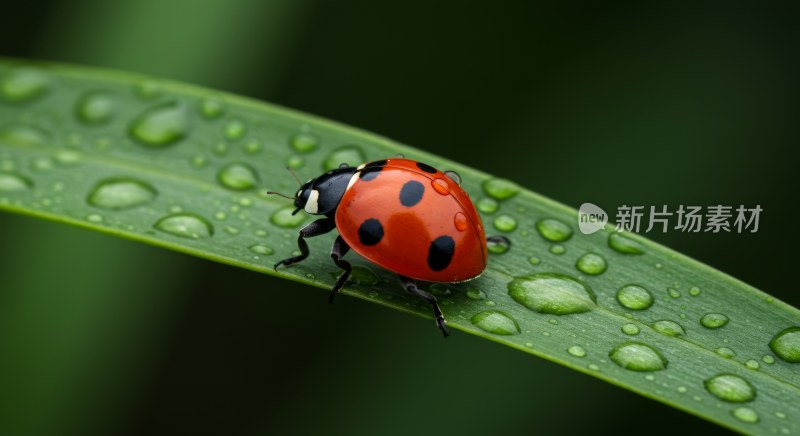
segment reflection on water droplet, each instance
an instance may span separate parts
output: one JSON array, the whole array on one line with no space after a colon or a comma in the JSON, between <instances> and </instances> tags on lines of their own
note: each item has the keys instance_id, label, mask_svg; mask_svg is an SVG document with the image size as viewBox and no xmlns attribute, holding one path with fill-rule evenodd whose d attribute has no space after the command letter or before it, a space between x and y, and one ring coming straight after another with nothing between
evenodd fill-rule
<instances>
[{"instance_id":1,"label":"reflection on water droplet","mask_svg":"<svg viewBox=\"0 0 800 436\"><path fill-rule=\"evenodd\" d=\"M33 186L33 182L25 177L11 173L0 173L0 192L16 192L25 191L29 189Z\"/></svg>"},{"instance_id":2,"label":"reflection on water droplet","mask_svg":"<svg viewBox=\"0 0 800 436\"><path fill-rule=\"evenodd\" d=\"M249 190L255 188L259 182L258 174L254 168L246 163L238 162L234 162L228 164L221 168L217 175L218 181L227 188L240 191Z\"/></svg>"},{"instance_id":3,"label":"reflection on water droplet","mask_svg":"<svg viewBox=\"0 0 800 436\"><path fill-rule=\"evenodd\" d=\"M306 216L301 213L291 215L295 208L292 206L287 206L277 210L271 215L270 220L272 223L280 227L287 228L295 228L304 222Z\"/></svg>"},{"instance_id":4,"label":"reflection on water droplet","mask_svg":"<svg viewBox=\"0 0 800 436\"><path fill-rule=\"evenodd\" d=\"M246 125L243 120L237 119L232 119L225 125L224 132L226 138L232 140L241 139L244 135L246 131Z\"/></svg>"},{"instance_id":5,"label":"reflection on water droplet","mask_svg":"<svg viewBox=\"0 0 800 436\"><path fill-rule=\"evenodd\" d=\"M557 315L575 314L590 311L595 305L596 298L593 292L584 284L570 277L554 273L541 273L525 277L514 278L507 286L509 294L515 301L536 312Z\"/></svg>"},{"instance_id":6,"label":"reflection on water droplet","mask_svg":"<svg viewBox=\"0 0 800 436\"><path fill-rule=\"evenodd\" d=\"M0 99L13 103L19 103L33 100L42 95L46 92L50 82L49 75L44 71L38 68L32 67L19 67L11 70L4 74L0 80Z\"/></svg>"},{"instance_id":7,"label":"reflection on water droplet","mask_svg":"<svg viewBox=\"0 0 800 436\"><path fill-rule=\"evenodd\" d=\"M249 247L249 249L253 252L257 254L264 255L270 255L274 253L274 251L269 247L265 245L261 244L256 244Z\"/></svg>"},{"instance_id":8,"label":"reflection on water droplet","mask_svg":"<svg viewBox=\"0 0 800 436\"><path fill-rule=\"evenodd\" d=\"M519 186L515 183L504 179L493 179L485 181L482 185L485 193L497 200L506 200L518 194L520 190Z\"/></svg>"},{"instance_id":9,"label":"reflection on water droplet","mask_svg":"<svg viewBox=\"0 0 800 436\"><path fill-rule=\"evenodd\" d=\"M157 195L156 189L149 184L142 181L130 178L115 178L101 181L90 192L87 199L88 203L96 207L113 210L122 210L134 208L151 202Z\"/></svg>"},{"instance_id":10,"label":"reflection on water droplet","mask_svg":"<svg viewBox=\"0 0 800 436\"><path fill-rule=\"evenodd\" d=\"M700 323L705 327L710 329L714 329L719 328L724 326L728 323L729 319L726 315L718 313L708 313L701 318Z\"/></svg>"},{"instance_id":11,"label":"reflection on water droplet","mask_svg":"<svg viewBox=\"0 0 800 436\"><path fill-rule=\"evenodd\" d=\"M667 336L678 336L685 335L685 332L682 326L675 322L668 320L660 320L653 323L652 326L658 332Z\"/></svg>"},{"instance_id":12,"label":"reflection on water droplet","mask_svg":"<svg viewBox=\"0 0 800 436\"><path fill-rule=\"evenodd\" d=\"M582 272L589 275L598 275L604 273L607 269L607 264L605 260L602 256L592 253L588 253L579 258L576 264L576 268Z\"/></svg>"},{"instance_id":13,"label":"reflection on water droplet","mask_svg":"<svg viewBox=\"0 0 800 436\"><path fill-rule=\"evenodd\" d=\"M649 345L639 342L626 342L616 347L608 354L612 361L621 367L629 370L641 372L659 371L665 369L669 362L657 351Z\"/></svg>"},{"instance_id":14,"label":"reflection on water droplet","mask_svg":"<svg viewBox=\"0 0 800 436\"><path fill-rule=\"evenodd\" d=\"M541 236L550 241L555 242L562 242L567 240L572 236L573 232L572 228L567 224L555 219L550 218L541 220L536 223L536 227Z\"/></svg>"},{"instance_id":15,"label":"reflection on water droplet","mask_svg":"<svg viewBox=\"0 0 800 436\"><path fill-rule=\"evenodd\" d=\"M750 408L746 407L739 407L732 411L733 416L742 421L748 423L756 423L760 420L757 412Z\"/></svg>"},{"instance_id":16,"label":"reflection on water droplet","mask_svg":"<svg viewBox=\"0 0 800 436\"><path fill-rule=\"evenodd\" d=\"M82 98L78 100L76 108L76 114L79 120L86 124L103 124L109 122L115 110L115 103L112 93L105 91L94 91L85 94Z\"/></svg>"},{"instance_id":17,"label":"reflection on water droplet","mask_svg":"<svg viewBox=\"0 0 800 436\"><path fill-rule=\"evenodd\" d=\"M478 200L476 205L477 209L481 212L489 214L493 213L497 211L499 207L499 203L495 200L489 197L485 197Z\"/></svg>"},{"instance_id":18,"label":"reflection on water droplet","mask_svg":"<svg viewBox=\"0 0 800 436\"><path fill-rule=\"evenodd\" d=\"M786 329L777 334L770 342L769 346L778 357L787 362L794 363L800 363L800 327L794 326Z\"/></svg>"},{"instance_id":19,"label":"reflection on water droplet","mask_svg":"<svg viewBox=\"0 0 800 436\"><path fill-rule=\"evenodd\" d=\"M319 145L319 141L317 137L309 133L298 133L290 138L289 143L292 149L299 153L310 153L316 150Z\"/></svg>"},{"instance_id":20,"label":"reflection on water droplet","mask_svg":"<svg viewBox=\"0 0 800 436\"><path fill-rule=\"evenodd\" d=\"M151 147L160 148L175 144L188 134L189 118L185 106L178 102L169 102L147 109L134 119L130 126L130 134L140 144Z\"/></svg>"},{"instance_id":21,"label":"reflection on water droplet","mask_svg":"<svg viewBox=\"0 0 800 436\"><path fill-rule=\"evenodd\" d=\"M213 236L213 228L212 224L200 216L189 213L175 213L164 217L157 221L154 227L159 230L173 235L186 238L197 239L207 238Z\"/></svg>"},{"instance_id":22,"label":"reflection on water droplet","mask_svg":"<svg viewBox=\"0 0 800 436\"><path fill-rule=\"evenodd\" d=\"M586 352L582 347L577 345L573 345L568 348L568 353L576 357L582 357L586 356Z\"/></svg>"},{"instance_id":23,"label":"reflection on water droplet","mask_svg":"<svg viewBox=\"0 0 800 436\"><path fill-rule=\"evenodd\" d=\"M631 284L623 287L618 290L616 296L619 303L624 307L633 310L644 310L652 306L654 299L651 293L643 287L638 285Z\"/></svg>"},{"instance_id":24,"label":"reflection on water droplet","mask_svg":"<svg viewBox=\"0 0 800 436\"><path fill-rule=\"evenodd\" d=\"M496 217L493 222L494 227L498 230L504 232L511 232L516 229L517 225L516 219L506 214L503 214Z\"/></svg>"},{"instance_id":25,"label":"reflection on water droplet","mask_svg":"<svg viewBox=\"0 0 800 436\"><path fill-rule=\"evenodd\" d=\"M640 331L639 327L632 323L626 323L621 328L622 332L626 334L631 336L636 335L640 333Z\"/></svg>"},{"instance_id":26,"label":"reflection on water droplet","mask_svg":"<svg viewBox=\"0 0 800 436\"><path fill-rule=\"evenodd\" d=\"M521 331L517 323L510 317L504 313L498 311L491 310L487 311L483 311L478 313L471 318L471 322L483 330L496 335L515 335L520 333Z\"/></svg>"},{"instance_id":27,"label":"reflection on water droplet","mask_svg":"<svg viewBox=\"0 0 800 436\"><path fill-rule=\"evenodd\" d=\"M756 389L745 379L733 374L723 373L715 376L704 381L704 385L707 391L718 398L724 401L737 403L748 402L754 400L756 396Z\"/></svg>"},{"instance_id":28,"label":"reflection on water droplet","mask_svg":"<svg viewBox=\"0 0 800 436\"><path fill-rule=\"evenodd\" d=\"M608 246L619 253L626 254L632 254L636 255L645 253L642 245L638 242L620 233L611 233L608 237Z\"/></svg>"},{"instance_id":29,"label":"reflection on water droplet","mask_svg":"<svg viewBox=\"0 0 800 436\"><path fill-rule=\"evenodd\" d=\"M324 160L323 165L324 170L327 171L339 168L340 164L345 163L352 167L357 166L365 161L364 153L360 147L353 145L347 145L339 148L331 152Z\"/></svg>"}]
</instances>

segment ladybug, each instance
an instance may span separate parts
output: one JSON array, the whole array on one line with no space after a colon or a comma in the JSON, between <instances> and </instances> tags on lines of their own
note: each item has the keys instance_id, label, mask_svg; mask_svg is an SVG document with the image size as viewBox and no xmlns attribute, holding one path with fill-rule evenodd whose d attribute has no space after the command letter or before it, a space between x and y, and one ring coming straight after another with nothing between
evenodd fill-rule
<instances>
[{"instance_id":1,"label":"ladybug","mask_svg":"<svg viewBox=\"0 0 800 436\"><path fill-rule=\"evenodd\" d=\"M274 265L275 269L297 263L309 257L309 249L305 239L327 233L334 229L340 231L331 250L332 261L343 271L332 288L329 299L331 303L351 274L351 264L343 258L350 249L375 264L395 273L406 290L431 304L437 325L446 338L449 334L444 317L435 297L417 286L416 281L454 283L475 279L485 270L488 260L487 241L481 219L467 193L448 175L422 162L401 158L391 158L350 167L345 164L304 183L292 198L295 208L293 215L302 210L309 214L324 216L301 228L297 242L301 255L283 259ZM489 237L489 241L509 241L504 237Z\"/></svg>"}]
</instances>

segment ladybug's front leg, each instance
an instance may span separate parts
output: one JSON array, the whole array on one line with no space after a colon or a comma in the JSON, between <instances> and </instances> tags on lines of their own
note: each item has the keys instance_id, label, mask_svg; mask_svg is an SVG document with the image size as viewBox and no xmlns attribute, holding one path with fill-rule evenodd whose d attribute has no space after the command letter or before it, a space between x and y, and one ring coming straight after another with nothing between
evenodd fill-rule
<instances>
[{"instance_id":1,"label":"ladybug's front leg","mask_svg":"<svg viewBox=\"0 0 800 436\"><path fill-rule=\"evenodd\" d=\"M275 271L281 265L285 265L287 266L301 261L308 257L309 253L309 248L304 238L306 238L321 235L329 232L336 227L335 220L332 218L321 218L307 225L300 230L298 240L298 247L301 253L300 255L284 259L278 262L274 265Z\"/></svg>"},{"instance_id":2,"label":"ladybug's front leg","mask_svg":"<svg viewBox=\"0 0 800 436\"><path fill-rule=\"evenodd\" d=\"M437 299L431 294L418 288L415 281L408 277L398 274L398 277L405 288L408 292L421 297L431 304L433 307L434 316L438 327L447 338L450 334L446 326L446 321L442 312L438 305Z\"/></svg>"}]
</instances>

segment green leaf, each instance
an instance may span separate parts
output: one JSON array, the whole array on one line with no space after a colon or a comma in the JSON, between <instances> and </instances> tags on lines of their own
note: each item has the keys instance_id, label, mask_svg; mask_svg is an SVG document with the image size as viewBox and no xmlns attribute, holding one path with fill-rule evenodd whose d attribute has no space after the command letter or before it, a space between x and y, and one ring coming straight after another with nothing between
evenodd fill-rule
<instances>
[{"instance_id":1,"label":"green leaf","mask_svg":"<svg viewBox=\"0 0 800 436\"><path fill-rule=\"evenodd\" d=\"M747 434L800 430L800 373L798 343L799 311L733 278L636 235L616 235L611 227L588 236L575 231L576 211L509 182L359 130L275 106L196 87L129 74L50 64L28 64L7 60L0 63L0 209L72 224L329 289L339 274L328 255L333 235L310 239L311 257L302 263L275 272L270 265L296 251L296 231L311 220L303 214L292 216L289 201L266 193L269 189L293 195L298 185L284 167L290 166L306 180L345 161L352 165L402 154L442 169L456 171L480 208L488 233L505 234L512 242L511 247L491 246L490 265L480 278L466 283L430 285L430 290L437 295L451 328L478 335L581 371ZM350 254L356 270L343 293L430 318L430 306L403 292L393 275ZM432 322L430 335L439 335Z\"/></svg>"}]
</instances>

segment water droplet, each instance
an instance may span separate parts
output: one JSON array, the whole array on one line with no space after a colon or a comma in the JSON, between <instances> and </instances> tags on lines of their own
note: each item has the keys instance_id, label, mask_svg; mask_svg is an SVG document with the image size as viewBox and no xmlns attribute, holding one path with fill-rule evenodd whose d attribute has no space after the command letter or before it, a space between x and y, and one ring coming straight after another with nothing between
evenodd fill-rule
<instances>
[{"instance_id":1,"label":"water droplet","mask_svg":"<svg viewBox=\"0 0 800 436\"><path fill-rule=\"evenodd\" d=\"M700 321L701 325L705 327L710 329L714 329L719 328L724 326L728 323L729 319L726 315L718 313L708 313L702 317Z\"/></svg>"},{"instance_id":2,"label":"water droplet","mask_svg":"<svg viewBox=\"0 0 800 436\"><path fill-rule=\"evenodd\" d=\"M447 170L443 172L447 177L454 181L456 184L461 185L462 183L462 179L460 175L455 171L449 170Z\"/></svg>"},{"instance_id":3,"label":"water droplet","mask_svg":"<svg viewBox=\"0 0 800 436\"><path fill-rule=\"evenodd\" d=\"M241 139L246 132L246 125L243 120L237 119L232 119L225 125L224 130L225 137L228 139L233 140Z\"/></svg>"},{"instance_id":4,"label":"water droplet","mask_svg":"<svg viewBox=\"0 0 800 436\"><path fill-rule=\"evenodd\" d=\"M717 354L725 358L730 358L728 359L735 357L735 351L727 347L720 347L715 350Z\"/></svg>"},{"instance_id":5,"label":"water droplet","mask_svg":"<svg viewBox=\"0 0 800 436\"><path fill-rule=\"evenodd\" d=\"M745 362L745 366L750 369L756 370L760 368L760 364L755 360L754 359L750 359Z\"/></svg>"},{"instance_id":6,"label":"water droplet","mask_svg":"<svg viewBox=\"0 0 800 436\"><path fill-rule=\"evenodd\" d=\"M249 249L253 252L260 255L270 255L274 253L274 251L269 247L265 245L261 244L256 244L249 247Z\"/></svg>"},{"instance_id":7,"label":"water droplet","mask_svg":"<svg viewBox=\"0 0 800 436\"><path fill-rule=\"evenodd\" d=\"M248 139L244 144L244 149L247 154L254 155L259 154L263 148L262 144L259 140L255 139Z\"/></svg>"},{"instance_id":8,"label":"water droplet","mask_svg":"<svg viewBox=\"0 0 800 436\"><path fill-rule=\"evenodd\" d=\"M51 141L49 135L43 130L37 127L19 124L5 126L0 131L0 140L13 145L32 146L48 145Z\"/></svg>"},{"instance_id":9,"label":"water droplet","mask_svg":"<svg viewBox=\"0 0 800 436\"><path fill-rule=\"evenodd\" d=\"M538 257L532 256L528 259L531 265L538 265L542 262L541 261Z\"/></svg>"},{"instance_id":10,"label":"water droplet","mask_svg":"<svg viewBox=\"0 0 800 436\"><path fill-rule=\"evenodd\" d=\"M134 208L151 202L157 195L156 189L147 183L135 179L127 178L115 178L100 181L92 190L89 194L87 200L89 204L96 207L113 210L122 210Z\"/></svg>"},{"instance_id":11,"label":"water droplet","mask_svg":"<svg viewBox=\"0 0 800 436\"><path fill-rule=\"evenodd\" d=\"M701 292L700 288L699 288L695 286L689 289L689 294L692 296L698 296Z\"/></svg>"},{"instance_id":12,"label":"water droplet","mask_svg":"<svg viewBox=\"0 0 800 436\"><path fill-rule=\"evenodd\" d=\"M667 336L681 336L686 334L682 326L677 323L673 321L667 320L660 320L653 323L652 326L658 332Z\"/></svg>"},{"instance_id":13,"label":"water droplet","mask_svg":"<svg viewBox=\"0 0 800 436\"><path fill-rule=\"evenodd\" d=\"M240 233L240 229L236 227L232 226L226 226L225 228L224 226L224 231L229 234L234 236L239 234Z\"/></svg>"},{"instance_id":14,"label":"water droplet","mask_svg":"<svg viewBox=\"0 0 800 436\"><path fill-rule=\"evenodd\" d=\"M218 173L217 178L220 183L227 188L240 191L249 190L255 188L259 182L258 174L253 167L245 163L237 162L226 164Z\"/></svg>"},{"instance_id":15,"label":"water droplet","mask_svg":"<svg viewBox=\"0 0 800 436\"><path fill-rule=\"evenodd\" d=\"M567 351L572 355L576 357L584 357L586 356L586 352L582 347L577 345L574 345L569 347Z\"/></svg>"},{"instance_id":16,"label":"water droplet","mask_svg":"<svg viewBox=\"0 0 800 436\"><path fill-rule=\"evenodd\" d=\"M760 420L757 412L750 408L746 407L739 407L732 411L733 416L742 421L748 423L756 423Z\"/></svg>"},{"instance_id":17,"label":"water droplet","mask_svg":"<svg viewBox=\"0 0 800 436\"><path fill-rule=\"evenodd\" d=\"M462 232L468 229L468 223L469 225L468 219L465 214L461 212L457 212L454 216L454 225L457 230Z\"/></svg>"},{"instance_id":18,"label":"water droplet","mask_svg":"<svg viewBox=\"0 0 800 436\"><path fill-rule=\"evenodd\" d=\"M680 386L675 389L680 393L686 393L688 389L684 386Z\"/></svg>"},{"instance_id":19,"label":"water droplet","mask_svg":"<svg viewBox=\"0 0 800 436\"><path fill-rule=\"evenodd\" d=\"M478 200L476 205L478 210L481 212L489 214L493 213L497 211L499 207L499 203L495 200L489 197L485 197Z\"/></svg>"},{"instance_id":20,"label":"water droplet","mask_svg":"<svg viewBox=\"0 0 800 436\"><path fill-rule=\"evenodd\" d=\"M626 323L621 328L622 332L626 334L631 336L639 334L640 330L639 327L634 324L630 323Z\"/></svg>"},{"instance_id":21,"label":"water droplet","mask_svg":"<svg viewBox=\"0 0 800 436\"><path fill-rule=\"evenodd\" d=\"M19 175L11 173L0 173L0 192L18 192L30 189L33 185L32 181Z\"/></svg>"},{"instance_id":22,"label":"water droplet","mask_svg":"<svg viewBox=\"0 0 800 436\"><path fill-rule=\"evenodd\" d=\"M503 214L496 217L493 222L494 227L498 230L504 232L511 232L516 229L517 225L516 219L508 215Z\"/></svg>"},{"instance_id":23,"label":"water droplet","mask_svg":"<svg viewBox=\"0 0 800 436\"><path fill-rule=\"evenodd\" d=\"M496 306L496 303L494 301L490 300L486 300L484 304L488 306Z\"/></svg>"},{"instance_id":24,"label":"water droplet","mask_svg":"<svg viewBox=\"0 0 800 436\"><path fill-rule=\"evenodd\" d=\"M196 155L191 158L191 163L193 167L198 168L204 168L209 165L208 164L208 159L204 156L200 155Z\"/></svg>"},{"instance_id":25,"label":"water droplet","mask_svg":"<svg viewBox=\"0 0 800 436\"><path fill-rule=\"evenodd\" d=\"M611 233L608 237L608 246L619 253L626 254L634 254L636 255L644 253L644 247L638 242L620 233Z\"/></svg>"},{"instance_id":26,"label":"water droplet","mask_svg":"<svg viewBox=\"0 0 800 436\"><path fill-rule=\"evenodd\" d=\"M86 94L78 101L76 108L76 114L79 120L87 124L102 124L108 122L111 118L115 109L115 102L111 93L106 91L94 91Z\"/></svg>"},{"instance_id":27,"label":"water droplet","mask_svg":"<svg viewBox=\"0 0 800 436\"><path fill-rule=\"evenodd\" d=\"M773 357L769 355L765 355L763 356L762 357L762 361L765 363L769 364L773 364L775 361Z\"/></svg>"},{"instance_id":28,"label":"water droplet","mask_svg":"<svg viewBox=\"0 0 800 436\"><path fill-rule=\"evenodd\" d=\"M515 301L536 312L557 315L575 314L590 311L595 305L596 298L593 292L584 284L570 277L554 273L541 273L525 277L514 278L507 286L509 294Z\"/></svg>"},{"instance_id":29,"label":"water droplet","mask_svg":"<svg viewBox=\"0 0 800 436\"><path fill-rule=\"evenodd\" d=\"M147 79L149 80L144 80L136 84L135 89L137 95L145 100L149 100L154 98L158 96L161 92L161 87L156 81Z\"/></svg>"},{"instance_id":30,"label":"water droplet","mask_svg":"<svg viewBox=\"0 0 800 436\"><path fill-rule=\"evenodd\" d=\"M599 371L600 369L598 365L594 364L590 364L586 367L591 370L594 371Z\"/></svg>"},{"instance_id":31,"label":"water droplet","mask_svg":"<svg viewBox=\"0 0 800 436\"><path fill-rule=\"evenodd\" d=\"M287 228L294 228L302 224L305 219L304 215L300 213L293 215L292 214L295 208L292 206L287 206L277 210L271 215L270 220L272 223L280 227Z\"/></svg>"},{"instance_id":32,"label":"water droplet","mask_svg":"<svg viewBox=\"0 0 800 436\"><path fill-rule=\"evenodd\" d=\"M498 178L485 181L482 185L485 193L497 200L506 200L518 194L520 190L519 186L515 183L507 180Z\"/></svg>"},{"instance_id":33,"label":"water droplet","mask_svg":"<svg viewBox=\"0 0 800 436\"><path fill-rule=\"evenodd\" d=\"M197 239L207 238L213 235L213 225L205 219L198 215L187 213L176 213L164 217L157 221L154 227L159 230L173 235L186 238Z\"/></svg>"},{"instance_id":34,"label":"water droplet","mask_svg":"<svg viewBox=\"0 0 800 436\"><path fill-rule=\"evenodd\" d=\"M549 218L541 220L536 223L536 227L541 236L550 241L555 242L562 242L568 240L572 236L573 232L572 228L567 224L556 219Z\"/></svg>"},{"instance_id":35,"label":"water droplet","mask_svg":"<svg viewBox=\"0 0 800 436\"><path fill-rule=\"evenodd\" d=\"M487 241L487 249L490 253L497 254L503 254L507 252L510 248L508 241L501 239L492 239Z\"/></svg>"},{"instance_id":36,"label":"water droplet","mask_svg":"<svg viewBox=\"0 0 800 436\"><path fill-rule=\"evenodd\" d=\"M471 288L466 291L466 295L471 299L476 300L483 300L487 297L485 293L481 290L477 288Z\"/></svg>"},{"instance_id":37,"label":"water droplet","mask_svg":"<svg viewBox=\"0 0 800 436\"><path fill-rule=\"evenodd\" d=\"M756 396L756 389L747 380L735 375L726 373L722 373L715 376L704 381L705 388L710 393L723 401L739 403L752 401Z\"/></svg>"},{"instance_id":38,"label":"water droplet","mask_svg":"<svg viewBox=\"0 0 800 436\"><path fill-rule=\"evenodd\" d=\"M673 298L680 298L682 294L678 290L673 288L670 288L666 291L668 291L668 295Z\"/></svg>"},{"instance_id":39,"label":"water droplet","mask_svg":"<svg viewBox=\"0 0 800 436\"><path fill-rule=\"evenodd\" d=\"M487 311L483 311L478 313L471 318L471 322L483 330L496 335L515 335L521 332L520 328L514 320L503 312L491 310Z\"/></svg>"},{"instance_id":40,"label":"water droplet","mask_svg":"<svg viewBox=\"0 0 800 436\"><path fill-rule=\"evenodd\" d=\"M176 143L186 136L188 132L189 119L185 106L177 102L170 102L147 109L134 119L130 126L130 133L134 139L143 145L151 147L162 148Z\"/></svg>"},{"instance_id":41,"label":"water droplet","mask_svg":"<svg viewBox=\"0 0 800 436\"><path fill-rule=\"evenodd\" d=\"M299 153L310 153L316 150L319 145L319 141L317 137L309 133L298 133L290 138L289 143L292 149Z\"/></svg>"},{"instance_id":42,"label":"water droplet","mask_svg":"<svg viewBox=\"0 0 800 436\"><path fill-rule=\"evenodd\" d=\"M102 215L95 213L91 213L86 216L86 220L93 223L102 223L104 219Z\"/></svg>"},{"instance_id":43,"label":"water droplet","mask_svg":"<svg viewBox=\"0 0 800 436\"><path fill-rule=\"evenodd\" d=\"M207 119L211 119L218 118L223 112L224 108L224 104L220 99L214 98L206 98L201 101L199 105L199 109L201 116Z\"/></svg>"},{"instance_id":44,"label":"water droplet","mask_svg":"<svg viewBox=\"0 0 800 436\"><path fill-rule=\"evenodd\" d=\"M624 307L633 310L644 310L652 306L654 299L651 293L642 286L630 284L619 289L616 294L617 301Z\"/></svg>"},{"instance_id":45,"label":"water droplet","mask_svg":"<svg viewBox=\"0 0 800 436\"><path fill-rule=\"evenodd\" d=\"M589 275L598 275L604 273L607 269L607 264L605 260L602 256L592 253L588 253L580 257L576 263L576 268L582 272Z\"/></svg>"},{"instance_id":46,"label":"water droplet","mask_svg":"<svg viewBox=\"0 0 800 436\"><path fill-rule=\"evenodd\" d=\"M376 273L370 269L365 267L359 266L352 267L351 278L357 282L358 284L372 286L376 285L380 283L380 279Z\"/></svg>"},{"instance_id":47,"label":"water droplet","mask_svg":"<svg viewBox=\"0 0 800 436\"><path fill-rule=\"evenodd\" d=\"M353 145L341 147L331 152L324 161L323 166L324 170L327 171L339 168L340 164L345 163L353 167L357 166L365 161L365 157L361 148Z\"/></svg>"},{"instance_id":48,"label":"water droplet","mask_svg":"<svg viewBox=\"0 0 800 436\"><path fill-rule=\"evenodd\" d=\"M436 192L442 195L450 195L450 188L448 183L444 180L440 178L436 178L431 181L432 186Z\"/></svg>"},{"instance_id":49,"label":"water droplet","mask_svg":"<svg viewBox=\"0 0 800 436\"><path fill-rule=\"evenodd\" d=\"M625 369L641 372L646 372L663 370L667 367L668 362L660 353L650 346L639 342L627 342L619 345L610 352L609 356L614 363Z\"/></svg>"},{"instance_id":50,"label":"water droplet","mask_svg":"<svg viewBox=\"0 0 800 436\"><path fill-rule=\"evenodd\" d=\"M0 80L0 97L7 102L18 103L30 101L42 95L46 92L49 85L50 79L47 73L38 68L30 67L18 67L6 73Z\"/></svg>"},{"instance_id":51,"label":"water droplet","mask_svg":"<svg viewBox=\"0 0 800 436\"><path fill-rule=\"evenodd\" d=\"M562 245L558 244L554 244L550 246L549 251L553 254L560 255L565 253L566 252L566 248Z\"/></svg>"},{"instance_id":52,"label":"water droplet","mask_svg":"<svg viewBox=\"0 0 800 436\"><path fill-rule=\"evenodd\" d=\"M293 156L288 157L286 163L286 165L290 168L295 169L299 169L305 166L305 162L303 158L299 156L295 155L291 155Z\"/></svg>"},{"instance_id":53,"label":"water droplet","mask_svg":"<svg viewBox=\"0 0 800 436\"><path fill-rule=\"evenodd\" d=\"M800 327L794 326L786 329L777 334L770 342L769 346L776 355L783 360L792 363L800 363Z\"/></svg>"},{"instance_id":54,"label":"water droplet","mask_svg":"<svg viewBox=\"0 0 800 436\"><path fill-rule=\"evenodd\" d=\"M786 418L786 414L782 412L775 412L774 414L777 418L781 419L785 419Z\"/></svg>"},{"instance_id":55,"label":"water droplet","mask_svg":"<svg viewBox=\"0 0 800 436\"><path fill-rule=\"evenodd\" d=\"M442 296L452 295L452 292L448 287L443 284L439 283L433 283L429 288L429 292L435 295Z\"/></svg>"}]
</instances>

